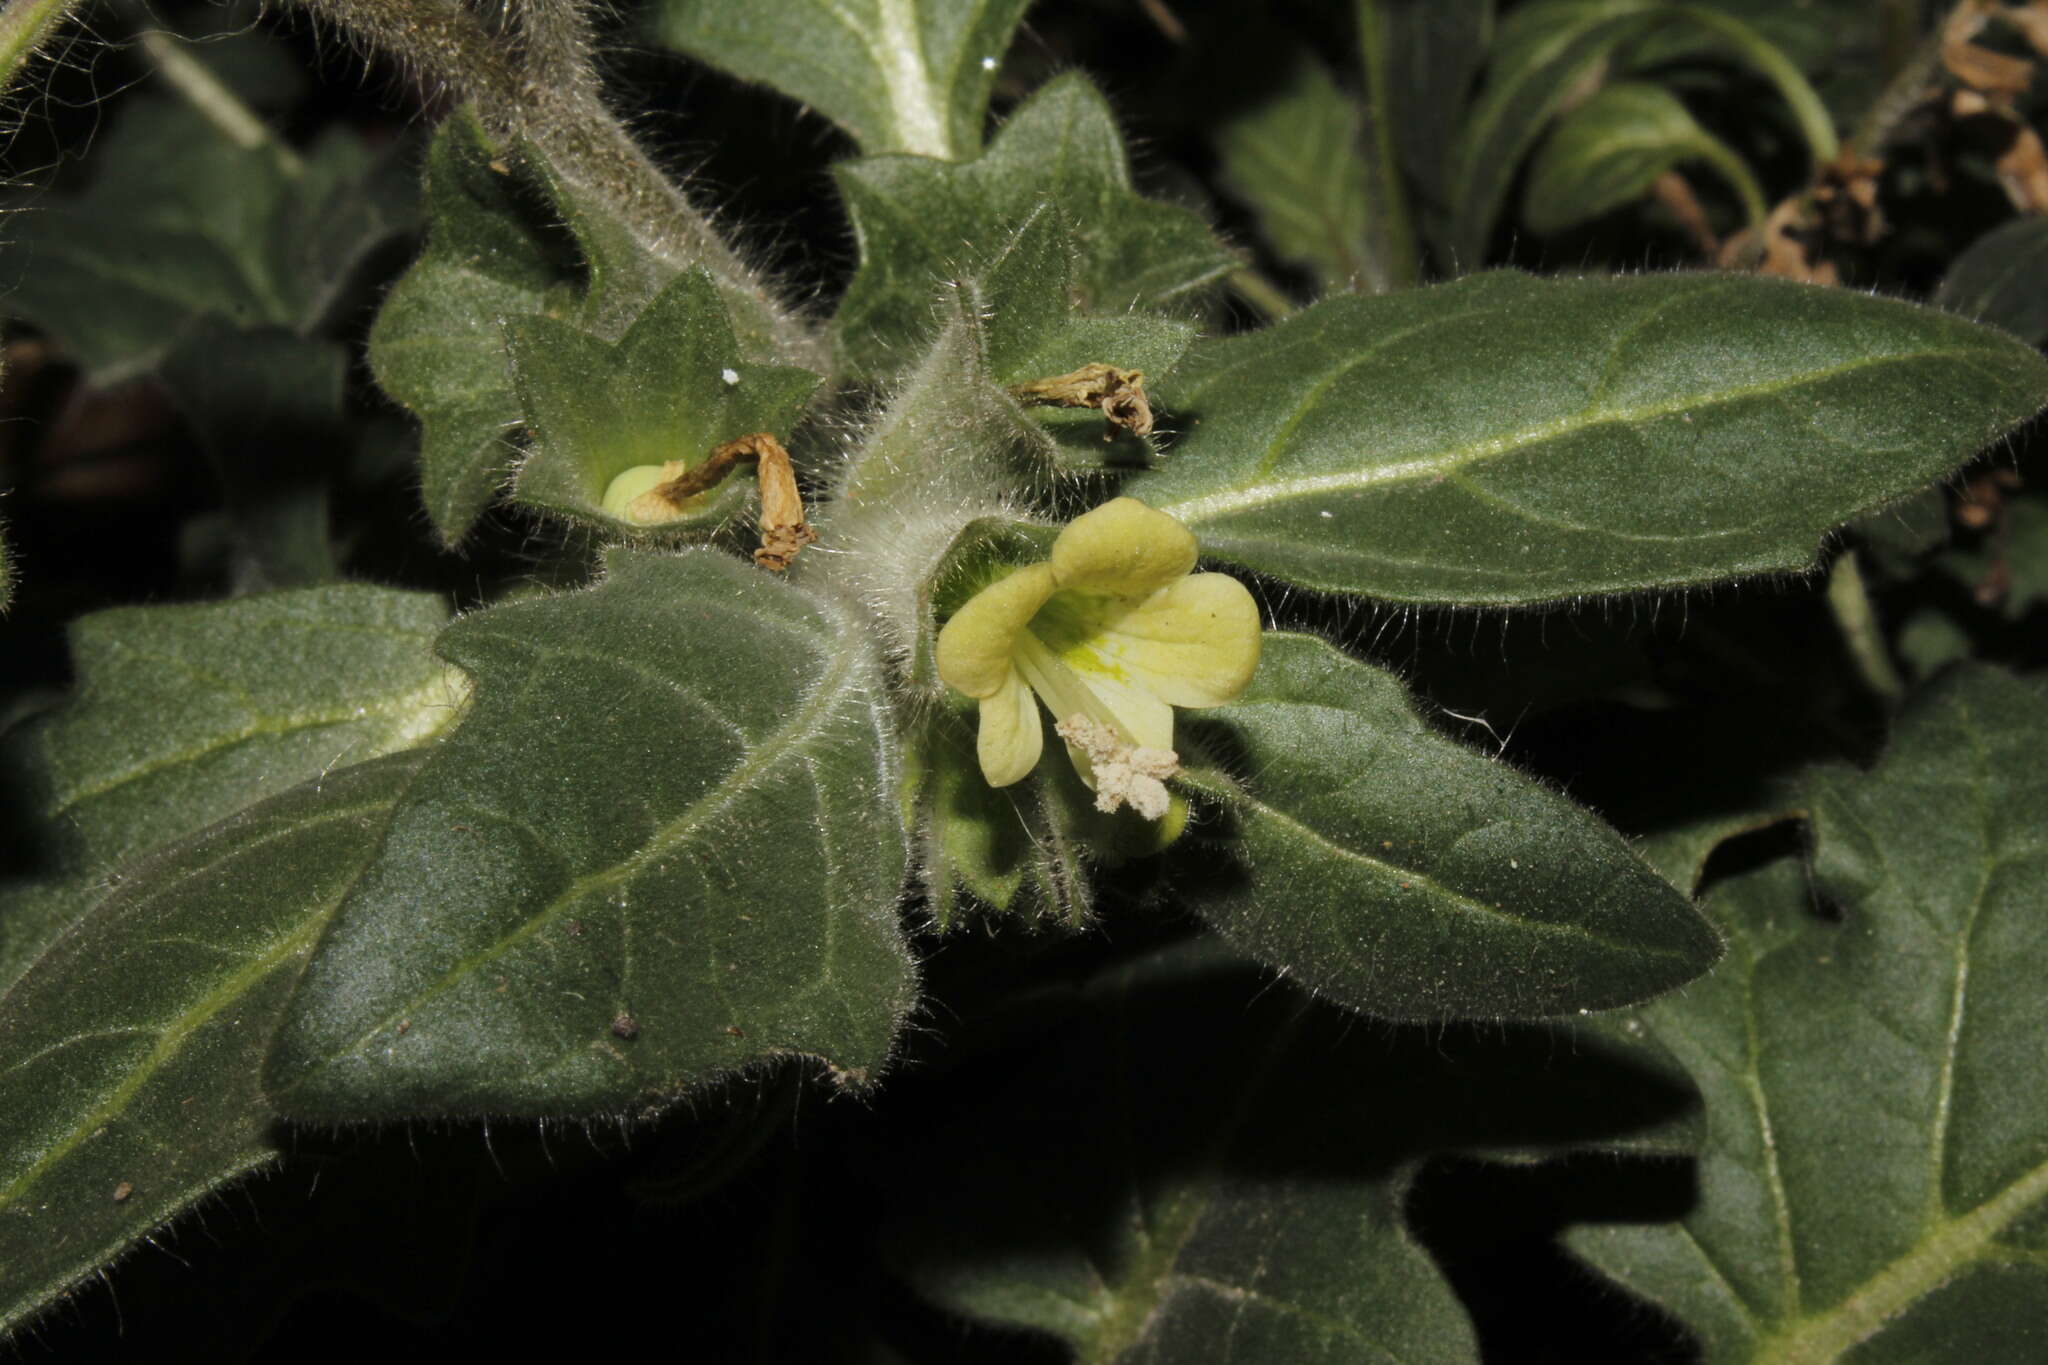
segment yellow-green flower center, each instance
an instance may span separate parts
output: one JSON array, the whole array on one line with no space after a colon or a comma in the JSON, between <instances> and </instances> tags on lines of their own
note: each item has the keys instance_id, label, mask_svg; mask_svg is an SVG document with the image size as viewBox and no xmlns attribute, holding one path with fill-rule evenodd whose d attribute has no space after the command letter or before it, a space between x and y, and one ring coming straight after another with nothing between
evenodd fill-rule
<instances>
[{"instance_id":1,"label":"yellow-green flower center","mask_svg":"<svg viewBox=\"0 0 2048 1365\"><path fill-rule=\"evenodd\" d=\"M1174 771L1172 706L1215 706L1234 698L1248 683L1258 657L1260 617L1248 591L1227 575L1192 572L1197 554L1193 537L1179 522L1130 498L1118 498L1075 520L1055 541L1049 561L1018 568L968 601L940 632L937 664L942 680L981 703L977 753L986 780L999 787L1019 780L1035 766L1044 744L1034 696L1051 711L1078 771L1107 811L1129 802L1151 819L1165 813L1163 779Z\"/></svg>"}]
</instances>

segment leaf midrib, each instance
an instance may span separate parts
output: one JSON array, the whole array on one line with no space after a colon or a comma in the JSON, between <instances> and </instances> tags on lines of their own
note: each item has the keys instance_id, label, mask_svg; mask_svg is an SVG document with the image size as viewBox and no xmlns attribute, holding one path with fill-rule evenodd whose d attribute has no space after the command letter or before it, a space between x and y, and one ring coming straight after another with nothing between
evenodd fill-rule
<instances>
[{"instance_id":1,"label":"leaf midrib","mask_svg":"<svg viewBox=\"0 0 2048 1365\"><path fill-rule=\"evenodd\" d=\"M2048 1194L2048 1162L2043 1162L1967 1214L1942 1220L1925 1234L1913 1248L1870 1277L1836 1307L1761 1340L1750 1365L1825 1365L1868 1338L1920 1299L1994 1251L1996 1237Z\"/></svg>"},{"instance_id":2,"label":"leaf midrib","mask_svg":"<svg viewBox=\"0 0 2048 1365\"><path fill-rule=\"evenodd\" d=\"M1159 509L1194 527L1214 519L1292 499L1355 491L1398 482L1445 479L1472 466L1606 426L1643 423L1756 398L1766 398L1870 368L1930 360L1968 361L1974 353L1961 347L1940 347L1855 359L1833 367L1804 371L1795 376L1620 409L1587 408L1555 420L1431 453L1418 458L1367 468L1281 479L1259 479L1215 492L1160 505Z\"/></svg>"},{"instance_id":3,"label":"leaf midrib","mask_svg":"<svg viewBox=\"0 0 2048 1365\"><path fill-rule=\"evenodd\" d=\"M1456 903L1457 907L1491 920L1503 921L1516 929L1580 939L1612 951L1628 955L1684 960L1688 955L1681 949L1612 940L1579 925L1564 922L1528 919L1500 910L1449 888L1428 874L1375 858L1331 840L1298 819L1253 795L1241 796L1242 803L1258 809L1341 858L1414 883L1419 890L1434 893Z\"/></svg>"},{"instance_id":4,"label":"leaf midrib","mask_svg":"<svg viewBox=\"0 0 2048 1365\"><path fill-rule=\"evenodd\" d=\"M333 904L306 916L301 926L277 940L269 950L252 957L191 1006L158 1030L156 1046L100 1103L0 1193L0 1211L4 1211L47 1171L67 1156L111 1118L179 1052L188 1039L214 1017L249 992L290 956L311 946ZM206 875L224 863L242 859L266 844L293 838L322 824L355 819L387 803L373 800L282 825L257 843L233 847L215 861L188 871L172 887ZM68 1045L94 1033L65 1040Z\"/></svg>"},{"instance_id":5,"label":"leaf midrib","mask_svg":"<svg viewBox=\"0 0 2048 1365\"><path fill-rule=\"evenodd\" d=\"M579 877L501 938L455 963L439 978L394 1008L350 1041L333 1049L285 1090L296 1089L324 1065L362 1050L481 968L548 926L568 907L592 893L631 879L641 868L686 843L720 806L749 790L801 743L823 732L849 688L844 685L860 660L858 650L814 651L830 661L830 669L815 682L796 716L764 742L752 748L716 788L695 800L659 830L636 853L598 871ZM778 626L795 633L794 626L763 619L757 626ZM502 641L524 645L517 637L505 636ZM825 621L828 630L842 623Z\"/></svg>"},{"instance_id":6,"label":"leaf midrib","mask_svg":"<svg viewBox=\"0 0 2048 1365\"><path fill-rule=\"evenodd\" d=\"M217 732L197 745L167 754L160 754L100 782L72 790L48 814L53 819L130 784L179 766L187 766L251 741L395 717L405 710L418 711L431 709L427 699L438 690L454 691L450 681L438 667L421 685L404 692L388 694L374 702L349 704L327 711L311 711L291 714L263 713L262 705L244 695L243 702L258 716L255 722L235 730ZM443 727L435 727L417 735L413 744L424 743ZM451 721L458 708L449 705L447 712ZM423 655L429 639L421 636ZM383 756L372 751L365 759ZM166 660L184 667L183 660ZM410 732L400 730L397 735L402 738Z\"/></svg>"}]
</instances>

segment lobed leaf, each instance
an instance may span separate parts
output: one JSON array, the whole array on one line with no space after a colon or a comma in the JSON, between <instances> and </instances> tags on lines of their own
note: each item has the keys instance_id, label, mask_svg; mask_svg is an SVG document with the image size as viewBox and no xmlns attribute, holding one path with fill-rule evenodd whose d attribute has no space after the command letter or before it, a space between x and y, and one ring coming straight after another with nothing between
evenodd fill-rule
<instances>
[{"instance_id":1,"label":"lobed leaf","mask_svg":"<svg viewBox=\"0 0 2048 1365\"><path fill-rule=\"evenodd\" d=\"M458 681L430 653L431 639L447 620L447 606L432 595L337 584L203 605L115 609L80 618L69 633L78 685L71 701L9 735L9 768L23 775L16 799L27 818L19 846L35 861L0 892L0 990L26 970L45 945L110 889L132 880L131 861L339 766L422 744L451 722L461 693Z\"/></svg>"},{"instance_id":2,"label":"lobed leaf","mask_svg":"<svg viewBox=\"0 0 2048 1365\"><path fill-rule=\"evenodd\" d=\"M1033 213L1050 203L1063 216L1075 237L1078 303L1087 311L1104 314L1172 308L1216 280L1234 264L1195 215L1182 208L1145 199L1132 191L1124 147L1106 102L1081 76L1069 74L1046 85L1011 115L983 156L957 165L913 156L870 156L834 168L861 248L861 263L840 305L834 325L845 362L870 376L904 368L941 325L933 294L943 281L977 273Z\"/></svg>"},{"instance_id":3,"label":"lobed leaf","mask_svg":"<svg viewBox=\"0 0 2048 1365\"><path fill-rule=\"evenodd\" d=\"M1107 315L1084 312L1075 306L1077 263L1071 231L1051 205L1032 215L977 274L962 283L960 304L974 321L984 350L987 378L1001 391L988 401L1014 415L1016 431L1044 467L1083 470L1146 463L1153 457L1154 441L1109 427L1098 409L1031 406L1020 411L1006 392L1011 386L1070 374L1092 363L1140 373L1146 386L1155 388L1176 365L1196 336L1190 323L1138 312Z\"/></svg>"},{"instance_id":4,"label":"lobed leaf","mask_svg":"<svg viewBox=\"0 0 2048 1365\"><path fill-rule=\"evenodd\" d=\"M2048 361L2008 337L1928 309L1859 294L1752 277L1694 274L1552 281L1499 271L1404 295L1332 299L1261 333L1197 346L1161 396L1187 432L1159 470L1131 474L1123 490L1179 518L1202 538L1205 554L1312 588L1411 602L1511 605L1696 584L1810 567L1829 528L1898 499L1952 470L2048 400Z\"/></svg>"},{"instance_id":5,"label":"lobed leaf","mask_svg":"<svg viewBox=\"0 0 2048 1365\"><path fill-rule=\"evenodd\" d=\"M1883 760L1867 774L1831 767L1809 775L1814 886L1839 913L1819 914L1799 869L1780 863L1726 884L1711 906L1730 936L1730 961L1702 983L1625 1017L1626 1030L1655 1044L1705 1097L1698 1206L1679 1224L1579 1228L1570 1244L1603 1270L1671 1309L1701 1336L1708 1361L2011 1359L2047 1327L2048 1090L2034 1061L2048 1016L2038 984L2048 965L2042 887L2048 883L2048 794L2038 756L2048 739L2048 688L1982 667L1951 670L1907 706Z\"/></svg>"},{"instance_id":6,"label":"lobed leaf","mask_svg":"<svg viewBox=\"0 0 2048 1365\"><path fill-rule=\"evenodd\" d=\"M1090 1365L1172 1362L1182 1365L1478 1359L1477 1347L1458 1301L1402 1224L1401 1203L1430 1122L1415 1105L1387 1105L1384 1084L1416 1085L1414 1070L1395 1082L1386 1038L1347 1048L1348 1020L1277 990L1209 940L1163 948L1070 985L1025 1046L1003 1052L1003 1083L985 1079L971 1093L978 1102L910 1152L888 1239L888 1259L922 1296L972 1320L1049 1334ZM1327 1081L1334 1068L1346 1081L1332 1099Z\"/></svg>"},{"instance_id":7,"label":"lobed leaf","mask_svg":"<svg viewBox=\"0 0 2048 1365\"><path fill-rule=\"evenodd\" d=\"M1686 902L1596 817L1513 771L1431 731L1396 679L1307 636L1269 634L1257 677L1236 703L1194 714L1188 727L1191 746L1248 773L1240 784L1196 773L1195 783L1229 803L1214 841L1229 863L1185 887L1189 906L1241 950L1347 1007L1388 1019L1529 1018L1611 1007L1647 999L1700 976L1721 954L1717 937Z\"/></svg>"},{"instance_id":8,"label":"lobed leaf","mask_svg":"<svg viewBox=\"0 0 2048 1365\"><path fill-rule=\"evenodd\" d=\"M632 527L603 510L603 498L614 477L633 467L677 460L698 464L721 443L763 430L786 437L819 379L801 369L744 363L716 286L707 272L695 268L678 275L640 312L615 345L553 317L537 314L506 323L507 346L533 448L518 470L513 492L521 502L616 530ZM714 527L746 500L747 480L735 478L708 495L693 522Z\"/></svg>"},{"instance_id":9,"label":"lobed leaf","mask_svg":"<svg viewBox=\"0 0 2048 1365\"><path fill-rule=\"evenodd\" d=\"M473 116L460 110L439 127L427 153L424 193L429 226L426 250L386 296L369 337L369 361L380 386L421 421L421 490L429 517L445 544L461 541L508 474L513 452L505 438L520 414L500 335L503 319L541 312L545 293L569 274L558 242L530 217L506 165Z\"/></svg>"},{"instance_id":10,"label":"lobed leaf","mask_svg":"<svg viewBox=\"0 0 2048 1365\"><path fill-rule=\"evenodd\" d=\"M609 342L617 339L680 268L653 253L637 234L529 146L499 147L465 107L443 123L429 148L425 176L429 227L427 248L389 293L369 336L369 359L380 386L422 421L421 484L428 515L446 545L459 543L512 472L515 450L507 439L525 418L509 359L508 332L543 314Z\"/></svg>"},{"instance_id":11,"label":"lobed leaf","mask_svg":"<svg viewBox=\"0 0 2048 1365\"><path fill-rule=\"evenodd\" d=\"M654 21L655 34L673 46L745 79L764 83L815 109L845 128L869 155L897 153L951 160L969 157L980 149L982 127L998 67L1029 0L762 0L741 6L714 0L663 0Z\"/></svg>"},{"instance_id":12,"label":"lobed leaf","mask_svg":"<svg viewBox=\"0 0 2048 1365\"><path fill-rule=\"evenodd\" d=\"M272 1029L327 917L375 850L386 817L425 757L400 754L315 779L153 853L0 996L0 1332L19 1326L176 1216L283 1154L271 1111L256 1083Z\"/></svg>"},{"instance_id":13,"label":"lobed leaf","mask_svg":"<svg viewBox=\"0 0 2048 1365\"><path fill-rule=\"evenodd\" d=\"M586 592L495 607L451 626L439 648L477 680L475 706L398 805L379 855L343 903L303 978L269 1064L269 1092L289 1115L327 1119L491 1113L584 1114L670 1096L722 1074L796 1054L824 1058L844 1085L861 1087L887 1062L915 989L915 970L895 917L905 858L878 682L863 638L840 608L713 551L671 556L615 551L603 584Z\"/></svg>"},{"instance_id":14,"label":"lobed leaf","mask_svg":"<svg viewBox=\"0 0 2048 1365\"><path fill-rule=\"evenodd\" d=\"M398 161L374 156L359 138L337 133L314 142L301 162L272 143L244 146L185 103L143 96L127 104L93 154L94 177L81 193L23 199L8 216L7 310L57 337L96 384L110 384L148 369L201 320L308 333L320 325L372 250L413 225L413 193Z\"/></svg>"}]
</instances>

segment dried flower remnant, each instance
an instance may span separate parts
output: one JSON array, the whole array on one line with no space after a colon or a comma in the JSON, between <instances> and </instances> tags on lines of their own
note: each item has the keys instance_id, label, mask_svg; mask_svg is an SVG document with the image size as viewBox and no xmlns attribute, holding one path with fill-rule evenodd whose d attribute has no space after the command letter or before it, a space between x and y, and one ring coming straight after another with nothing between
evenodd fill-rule
<instances>
[{"instance_id":1,"label":"dried flower remnant","mask_svg":"<svg viewBox=\"0 0 2048 1365\"><path fill-rule=\"evenodd\" d=\"M1063 375L1030 381L1010 387L1011 395L1027 405L1101 409L1106 419L1104 441L1112 440L1120 429L1142 438L1153 431L1153 415L1144 386L1145 375L1140 371L1119 369L1098 361Z\"/></svg>"},{"instance_id":2,"label":"dried flower remnant","mask_svg":"<svg viewBox=\"0 0 2048 1365\"><path fill-rule=\"evenodd\" d=\"M721 444L702 462L691 466L682 461L635 467L614 478L603 499L605 510L635 524L652 527L675 521L690 511L691 502L721 482L738 464L755 463L761 499L760 546L753 555L758 565L775 570L786 570L802 547L816 542L817 535L808 523L789 454L772 433L752 433Z\"/></svg>"},{"instance_id":3,"label":"dried flower remnant","mask_svg":"<svg viewBox=\"0 0 2048 1365\"><path fill-rule=\"evenodd\" d=\"M1077 771L1106 812L1130 805L1148 819L1161 819L1171 807L1163 781L1179 769L1173 746L1173 706L1219 706L1241 694L1256 667L1260 645L1260 613L1246 588L1226 574L1193 572L1198 552L1193 534L1173 518L1126 496L1076 518L1055 540L1049 560L1018 567L985 587L948 620L936 644L940 679L980 703L976 754L985 780L997 788L1019 781L1037 765L1044 744L1038 701L1051 712Z\"/></svg>"}]
</instances>

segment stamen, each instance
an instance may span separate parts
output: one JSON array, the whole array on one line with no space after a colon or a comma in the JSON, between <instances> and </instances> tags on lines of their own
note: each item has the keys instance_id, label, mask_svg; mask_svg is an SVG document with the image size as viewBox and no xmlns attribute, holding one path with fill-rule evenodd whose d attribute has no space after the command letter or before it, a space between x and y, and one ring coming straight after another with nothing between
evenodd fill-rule
<instances>
[{"instance_id":1,"label":"stamen","mask_svg":"<svg viewBox=\"0 0 2048 1365\"><path fill-rule=\"evenodd\" d=\"M1177 754L1171 750L1132 746L1114 731L1077 712L1056 723L1056 732L1085 753L1096 779L1096 809L1111 814L1127 803L1143 818L1157 821L1167 813L1171 800L1163 781L1180 770Z\"/></svg>"}]
</instances>

